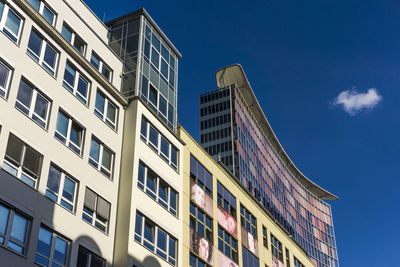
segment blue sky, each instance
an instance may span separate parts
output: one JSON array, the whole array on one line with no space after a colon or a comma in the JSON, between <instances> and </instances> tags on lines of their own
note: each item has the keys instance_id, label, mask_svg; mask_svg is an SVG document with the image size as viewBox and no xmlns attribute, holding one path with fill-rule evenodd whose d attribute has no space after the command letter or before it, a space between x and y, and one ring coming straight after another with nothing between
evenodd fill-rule
<instances>
[{"instance_id":1,"label":"blue sky","mask_svg":"<svg viewBox=\"0 0 400 267\"><path fill-rule=\"evenodd\" d=\"M398 223L400 219L398 193L400 186L399 174L394 173L400 157L400 121L397 117L400 105L400 1L343 0L273 1L253 1L249 4L242 1L131 1L113 0L110 6L110 1L96 0L85 1L101 18L111 19L144 6L183 55L179 63L179 97L178 116L180 123L198 140L198 97L203 92L216 88L214 72L227 65L238 63L242 65L257 97L271 125L284 148L298 168L308 177L321 186L341 198L331 203L333 211L340 266L398 266L397 252L400 247L398 240L400 233Z\"/></svg>"}]
</instances>

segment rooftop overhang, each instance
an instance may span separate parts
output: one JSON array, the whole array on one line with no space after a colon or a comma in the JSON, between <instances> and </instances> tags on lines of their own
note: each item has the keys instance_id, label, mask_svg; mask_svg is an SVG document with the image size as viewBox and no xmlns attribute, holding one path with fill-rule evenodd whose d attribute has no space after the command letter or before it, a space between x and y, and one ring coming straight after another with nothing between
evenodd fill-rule
<instances>
[{"instance_id":1,"label":"rooftop overhang","mask_svg":"<svg viewBox=\"0 0 400 267\"><path fill-rule=\"evenodd\" d=\"M273 147L280 158L295 178L308 190L320 199L329 200L336 200L339 198L319 186L306 177L305 175L301 173L293 163L279 142L258 102L241 65L239 64L234 64L229 66L228 66L221 69L216 72L216 79L218 88L223 88L235 84L239 89L255 119L267 139Z\"/></svg>"}]
</instances>

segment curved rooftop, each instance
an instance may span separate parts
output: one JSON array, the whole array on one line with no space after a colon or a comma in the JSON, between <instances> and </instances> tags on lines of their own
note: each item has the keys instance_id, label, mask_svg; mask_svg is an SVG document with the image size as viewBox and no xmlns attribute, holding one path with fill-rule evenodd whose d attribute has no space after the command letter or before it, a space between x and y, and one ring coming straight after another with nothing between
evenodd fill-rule
<instances>
[{"instance_id":1,"label":"curved rooftop","mask_svg":"<svg viewBox=\"0 0 400 267\"><path fill-rule=\"evenodd\" d=\"M319 186L306 177L293 163L279 142L256 98L247 78L241 65L239 64L234 64L218 70L215 74L218 88L223 88L235 84L239 89L258 124L266 137L277 153L280 158L295 178L308 190L320 199L329 200L337 200L338 197Z\"/></svg>"}]
</instances>

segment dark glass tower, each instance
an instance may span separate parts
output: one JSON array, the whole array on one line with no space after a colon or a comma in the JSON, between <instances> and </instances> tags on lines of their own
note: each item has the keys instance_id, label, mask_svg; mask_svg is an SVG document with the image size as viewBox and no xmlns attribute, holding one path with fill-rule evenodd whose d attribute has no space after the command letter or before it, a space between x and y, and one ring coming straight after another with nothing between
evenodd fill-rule
<instances>
[{"instance_id":1,"label":"dark glass tower","mask_svg":"<svg viewBox=\"0 0 400 267\"><path fill-rule=\"evenodd\" d=\"M338 198L315 184L303 175L294 165L283 149L271 128L258 102L240 65L232 65L217 71L216 76L219 89L200 95L200 142L206 151L218 161L222 162L249 191L283 227L301 245L318 267L339 266L331 207L323 200L334 200Z\"/></svg>"}]
</instances>

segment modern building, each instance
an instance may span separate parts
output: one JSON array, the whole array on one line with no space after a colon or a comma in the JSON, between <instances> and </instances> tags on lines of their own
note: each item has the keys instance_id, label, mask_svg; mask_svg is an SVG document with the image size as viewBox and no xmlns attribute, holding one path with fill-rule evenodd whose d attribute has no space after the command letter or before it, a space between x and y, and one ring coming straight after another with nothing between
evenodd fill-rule
<instances>
[{"instance_id":1,"label":"modern building","mask_svg":"<svg viewBox=\"0 0 400 267\"><path fill-rule=\"evenodd\" d=\"M200 141L202 146L214 159L223 163L234 176L263 206L275 219L303 248L318 267L333 266L338 267L338 259L331 207L323 200L335 200L337 197L315 184L301 173L295 166L282 147L268 122L240 65L231 65L216 72L216 77L218 89L201 95L200 100Z\"/></svg>"},{"instance_id":2,"label":"modern building","mask_svg":"<svg viewBox=\"0 0 400 267\"><path fill-rule=\"evenodd\" d=\"M4 266L154 266L181 266L182 258L182 166L180 160L184 145L176 133L177 77L179 53L144 9L139 10L105 24L80 0L9 0L0 0L0 246L0 257Z\"/></svg>"},{"instance_id":3,"label":"modern building","mask_svg":"<svg viewBox=\"0 0 400 267\"><path fill-rule=\"evenodd\" d=\"M280 267L284 266L309 267L315 266L305 251L293 238L286 229L280 225L260 203L232 174L224 165L216 162L183 128L178 128L179 135L186 144L184 148L183 159L183 178L184 194L182 199L183 203L183 219L184 223L183 244L183 266L198 267L236 267L240 266L247 267Z\"/></svg>"}]
</instances>

